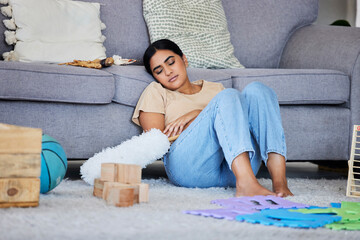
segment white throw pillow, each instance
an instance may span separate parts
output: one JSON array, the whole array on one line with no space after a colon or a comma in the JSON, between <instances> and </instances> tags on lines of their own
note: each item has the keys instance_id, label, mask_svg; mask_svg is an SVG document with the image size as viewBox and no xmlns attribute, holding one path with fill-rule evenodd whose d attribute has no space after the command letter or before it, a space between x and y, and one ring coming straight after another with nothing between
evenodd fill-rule
<instances>
[{"instance_id":1,"label":"white throw pillow","mask_svg":"<svg viewBox=\"0 0 360 240\"><path fill-rule=\"evenodd\" d=\"M5 60L15 60L25 62L45 62L52 63L69 62L75 59L86 60L90 60L106 58L105 49L103 45L105 38L100 31L105 28L100 18L100 4L86 2L67 0L9 0L9 6L3 7L2 12L9 16L9 7L11 8L10 16L12 19L3 21L10 30L14 28L12 22L15 22L16 31L5 31L5 38L7 43L15 45L13 52L3 54Z\"/></svg>"}]
</instances>

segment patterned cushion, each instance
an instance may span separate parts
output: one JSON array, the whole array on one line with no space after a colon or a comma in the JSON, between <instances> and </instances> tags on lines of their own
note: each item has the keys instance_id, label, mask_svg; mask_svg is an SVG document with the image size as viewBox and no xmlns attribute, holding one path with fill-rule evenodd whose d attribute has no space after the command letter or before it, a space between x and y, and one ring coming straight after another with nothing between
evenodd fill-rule
<instances>
[{"instance_id":1,"label":"patterned cushion","mask_svg":"<svg viewBox=\"0 0 360 240\"><path fill-rule=\"evenodd\" d=\"M143 0L143 14L148 27L151 42L165 38L169 39L177 43L187 57L190 66L200 68L244 68L234 55L234 49L230 41L230 34L227 28L227 23L221 0L199 0L195 1L189 0Z\"/></svg>"}]
</instances>

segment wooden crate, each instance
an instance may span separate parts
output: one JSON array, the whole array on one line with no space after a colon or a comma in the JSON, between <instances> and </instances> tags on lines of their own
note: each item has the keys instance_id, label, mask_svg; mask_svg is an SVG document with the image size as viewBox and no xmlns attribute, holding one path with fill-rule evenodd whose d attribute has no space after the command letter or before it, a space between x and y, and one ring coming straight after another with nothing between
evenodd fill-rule
<instances>
[{"instance_id":1,"label":"wooden crate","mask_svg":"<svg viewBox=\"0 0 360 240\"><path fill-rule=\"evenodd\" d=\"M39 202L40 188L41 158L42 130L33 128L21 127L5 124L0 124L0 207L31 207L38 206Z\"/></svg>"},{"instance_id":2,"label":"wooden crate","mask_svg":"<svg viewBox=\"0 0 360 240\"><path fill-rule=\"evenodd\" d=\"M348 176L347 189L346 196L351 197L360 197L360 125L354 125L351 150L350 156L350 160L348 162L349 167Z\"/></svg>"}]
</instances>

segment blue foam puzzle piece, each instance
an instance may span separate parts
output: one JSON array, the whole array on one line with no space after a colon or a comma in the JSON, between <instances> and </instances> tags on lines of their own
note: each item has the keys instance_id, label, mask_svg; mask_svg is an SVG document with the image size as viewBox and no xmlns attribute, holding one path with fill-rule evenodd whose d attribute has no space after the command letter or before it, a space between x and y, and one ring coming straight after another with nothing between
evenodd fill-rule
<instances>
[{"instance_id":1,"label":"blue foam puzzle piece","mask_svg":"<svg viewBox=\"0 0 360 240\"><path fill-rule=\"evenodd\" d=\"M331 207L334 208L341 208L341 203L330 203Z\"/></svg>"},{"instance_id":2,"label":"blue foam puzzle piece","mask_svg":"<svg viewBox=\"0 0 360 240\"><path fill-rule=\"evenodd\" d=\"M265 225L272 225L282 227L305 228L314 228L321 227L327 224L339 221L341 220L341 217L332 215L307 214L295 212L291 212L287 209L277 209L275 210L263 210L257 213L246 215L240 215L235 218L238 221L243 221L251 223L257 223Z\"/></svg>"}]
</instances>

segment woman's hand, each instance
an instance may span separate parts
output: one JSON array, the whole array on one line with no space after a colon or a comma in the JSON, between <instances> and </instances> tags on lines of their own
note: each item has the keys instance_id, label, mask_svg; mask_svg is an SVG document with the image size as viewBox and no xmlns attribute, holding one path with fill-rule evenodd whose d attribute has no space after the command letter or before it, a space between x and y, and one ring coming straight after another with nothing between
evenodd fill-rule
<instances>
[{"instance_id":1,"label":"woman's hand","mask_svg":"<svg viewBox=\"0 0 360 240\"><path fill-rule=\"evenodd\" d=\"M168 124L164 130L163 133L167 135L168 137L173 136L179 135L183 132L182 131L186 129L194 119L198 116L201 111L202 110L194 110L180 117L174 121Z\"/></svg>"}]
</instances>

